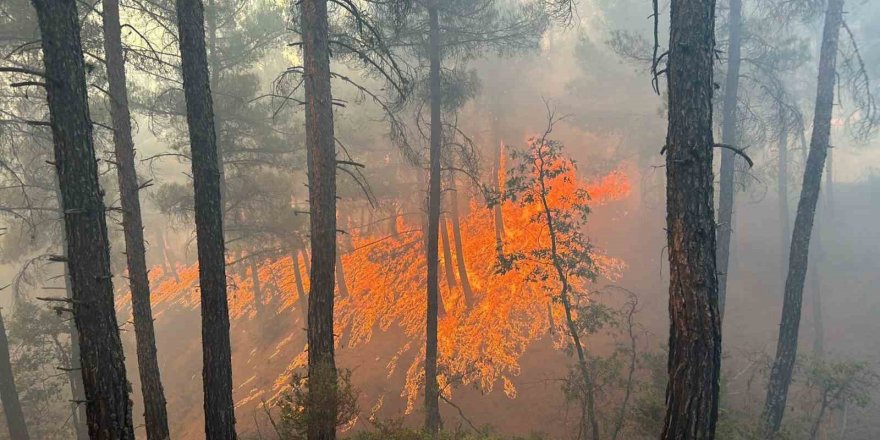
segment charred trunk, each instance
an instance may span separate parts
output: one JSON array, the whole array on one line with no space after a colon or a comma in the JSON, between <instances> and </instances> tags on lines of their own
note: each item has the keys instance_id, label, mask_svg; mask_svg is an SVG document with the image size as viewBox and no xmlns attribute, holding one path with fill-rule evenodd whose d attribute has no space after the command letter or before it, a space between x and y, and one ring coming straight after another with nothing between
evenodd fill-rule
<instances>
[{"instance_id":1,"label":"charred trunk","mask_svg":"<svg viewBox=\"0 0 880 440\"><path fill-rule=\"evenodd\" d=\"M308 165L311 253L310 292L308 298L308 356L309 393L306 404L309 416L307 432L309 440L336 439L337 406L335 393L337 376L334 353L333 317L334 313L334 278L337 259L336 214L336 162L330 74L327 0L303 0L300 6L303 43L306 137Z\"/></svg>"},{"instance_id":2,"label":"charred trunk","mask_svg":"<svg viewBox=\"0 0 880 440\"><path fill-rule=\"evenodd\" d=\"M192 160L193 181L195 197L195 215L201 299L203 362L203 384L206 440L232 440L236 438L232 382L231 353L229 330L221 184L205 43L204 12L201 0L177 0L177 14L182 68Z\"/></svg>"},{"instance_id":3,"label":"charred trunk","mask_svg":"<svg viewBox=\"0 0 880 440\"><path fill-rule=\"evenodd\" d=\"M122 211L122 222L129 280L132 302L132 312L136 341L136 352L144 406L145 427L148 440L167 440L170 435L168 425L165 398L160 376L150 298L150 291L146 261L146 254L138 184L135 166L135 151L133 142L122 44L118 0L103 0L103 24L104 42L115 155Z\"/></svg>"},{"instance_id":4,"label":"charred trunk","mask_svg":"<svg viewBox=\"0 0 880 440\"><path fill-rule=\"evenodd\" d=\"M124 363L124 358L115 311L103 193L99 186L98 172L89 113L85 69L80 36L80 25L76 2L72 0L33 0L37 13L40 28L46 79L46 89L54 143L55 163L60 188L67 243L68 265L73 296L72 303L74 318L79 334L81 364L89 432L93 440L134 440L130 401Z\"/></svg>"},{"instance_id":5,"label":"charred trunk","mask_svg":"<svg viewBox=\"0 0 880 440\"><path fill-rule=\"evenodd\" d=\"M28 440L30 438L18 394L12 369L9 347L4 323L2 315L2 309L0 309L0 402L2 404L6 421L11 439L20 440Z\"/></svg>"},{"instance_id":6,"label":"charred trunk","mask_svg":"<svg viewBox=\"0 0 880 440\"><path fill-rule=\"evenodd\" d=\"M430 102L430 157L426 256L427 268L426 350L425 355L425 430L433 435L439 432L441 428L439 405L440 392L437 378L438 374L438 342L439 274L438 240L441 205L441 171L440 167L442 139L441 102L441 82L440 78L441 60L441 49L438 5L436 0L430 0L428 7L429 23L429 44L430 70L429 74Z\"/></svg>"},{"instance_id":7,"label":"charred trunk","mask_svg":"<svg viewBox=\"0 0 880 440\"><path fill-rule=\"evenodd\" d=\"M733 212L735 201L735 152L729 149L723 149L721 157L719 203L717 238L718 301L722 320L725 309L733 219ZM736 146L740 140L737 131L737 105L741 56L741 16L742 4L741 0L730 0L728 22L729 30L728 59L722 111L722 143L732 146Z\"/></svg>"},{"instance_id":8,"label":"charred trunk","mask_svg":"<svg viewBox=\"0 0 880 440\"><path fill-rule=\"evenodd\" d=\"M830 0L827 5L819 63L819 72L812 134L790 246L788 273L785 285L784 299L775 360L771 371L764 410L762 417L766 436L770 438L778 432L784 414L788 391L797 354L797 346L805 279L808 263L810 241L820 189L824 165L829 145L836 71L836 62L839 36L842 20L843 0Z\"/></svg>"},{"instance_id":9,"label":"charred trunk","mask_svg":"<svg viewBox=\"0 0 880 440\"><path fill-rule=\"evenodd\" d=\"M718 273L716 269L715 220L713 213L713 153L712 112L714 41L714 0L673 0L671 7L670 41L667 67L669 116L666 149L668 255L670 267L669 296L670 326L668 371L669 375L666 394L666 413L661 438L665 440L710 440L714 438L717 420L721 353L721 323L718 305Z\"/></svg>"}]
</instances>

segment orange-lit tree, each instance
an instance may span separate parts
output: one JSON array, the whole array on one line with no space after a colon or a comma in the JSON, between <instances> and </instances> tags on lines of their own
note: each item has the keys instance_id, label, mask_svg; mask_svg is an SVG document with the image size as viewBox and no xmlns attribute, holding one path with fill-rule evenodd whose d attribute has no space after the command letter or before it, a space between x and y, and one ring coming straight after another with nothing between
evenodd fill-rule
<instances>
[{"instance_id":1,"label":"orange-lit tree","mask_svg":"<svg viewBox=\"0 0 880 440\"><path fill-rule=\"evenodd\" d=\"M523 270L527 280L547 292L553 303L561 304L564 314L564 324L571 347L577 356L577 367L584 384L586 413L593 439L599 439L600 432L595 412L595 400L591 369L581 339L586 322L579 318L577 311L589 307L592 302L587 293L587 286L597 278L598 270L591 255L592 246L584 232L589 210L590 196L588 190L575 184L576 174L575 162L562 154L563 144L547 138L553 127L554 119L551 112L549 125L543 136L531 138L525 151L512 151L511 156L517 164L510 171L503 198L515 202L527 212L529 225L539 232L540 239L537 246L527 249L509 252L499 257L501 271Z\"/></svg>"}]
</instances>

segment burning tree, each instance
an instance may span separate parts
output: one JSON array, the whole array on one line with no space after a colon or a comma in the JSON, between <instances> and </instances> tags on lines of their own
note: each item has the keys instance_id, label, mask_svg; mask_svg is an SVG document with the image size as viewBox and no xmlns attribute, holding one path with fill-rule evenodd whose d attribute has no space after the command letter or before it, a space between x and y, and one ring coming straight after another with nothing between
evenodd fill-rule
<instances>
[{"instance_id":1,"label":"burning tree","mask_svg":"<svg viewBox=\"0 0 880 440\"><path fill-rule=\"evenodd\" d=\"M576 313L591 302L586 287L598 277L599 270L592 257L592 246L584 231L589 211L589 190L576 184L576 163L562 154L563 144L547 138L553 127L554 120L551 112L548 128L542 137L530 139L526 151L510 153L518 163L511 171L504 198L518 204L529 214L527 221L539 235L537 246L499 256L501 272L522 268L527 281L537 286L548 295L553 304L560 304L564 313L564 326L572 348L577 356L577 367L584 384L586 413L593 439L599 439L600 431L595 412L594 386L591 382L593 375L581 340L582 324ZM520 263L531 262L527 266Z\"/></svg>"}]
</instances>

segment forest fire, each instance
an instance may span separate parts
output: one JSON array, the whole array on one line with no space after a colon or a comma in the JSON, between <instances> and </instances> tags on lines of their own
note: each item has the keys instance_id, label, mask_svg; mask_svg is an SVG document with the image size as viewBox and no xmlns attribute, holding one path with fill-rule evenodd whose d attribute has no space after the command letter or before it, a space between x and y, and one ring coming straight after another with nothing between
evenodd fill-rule
<instances>
[{"instance_id":1,"label":"forest fire","mask_svg":"<svg viewBox=\"0 0 880 440\"><path fill-rule=\"evenodd\" d=\"M505 394L512 398L517 392L511 378L519 374L519 359L530 344L544 338L552 338L558 349L564 345L564 319L562 307L543 286L527 279L530 268L503 272L498 270L498 254L493 213L482 200L473 197L460 220L461 256L456 252L457 246L450 246L439 256L446 276L441 276L441 314L438 334L441 370L440 383L447 398L451 398L452 385L474 384L486 392L501 382ZM423 232L419 226L397 217L395 233L363 233L357 228L339 240L348 242L341 257L345 285L337 289L336 318L339 335L336 343L353 347L368 343L376 332L398 326L407 338L387 366L389 376L409 358L403 395L407 400L407 412L412 410L424 380L420 367L424 352L425 269ZM299 251L283 257L261 260L258 264L257 286L251 271L230 270L229 314L233 323L243 320L260 319L262 313L278 314L291 311L301 320L305 301L301 294L309 289L307 264ZM199 308L198 265L176 267L176 273L170 274L160 265L150 270L154 315L161 321L166 311L174 308L194 310ZM615 170L597 179L585 180L573 170L552 179L553 194L572 194L583 188L589 194L591 207L628 197L631 189L629 179L621 170ZM521 253L546 245L547 235L529 222L539 207L505 201L501 206L503 220L504 252ZM614 280L624 267L624 262L593 248L591 256L601 276ZM305 353L295 358L275 382L274 397L285 389L293 372L304 365ZM131 294L118 296L118 308L127 313ZM555 196L549 201L560 210L566 209L565 197ZM446 244L454 240L451 221L445 218ZM292 320L287 331L301 333L301 326ZM456 264L464 264L465 272L455 271ZM471 291L465 294L466 284Z\"/></svg>"}]
</instances>

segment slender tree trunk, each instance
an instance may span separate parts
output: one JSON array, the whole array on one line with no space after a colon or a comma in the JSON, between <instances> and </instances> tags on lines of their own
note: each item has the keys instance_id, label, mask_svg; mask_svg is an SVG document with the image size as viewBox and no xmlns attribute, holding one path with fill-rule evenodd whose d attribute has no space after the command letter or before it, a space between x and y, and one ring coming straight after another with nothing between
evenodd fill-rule
<instances>
[{"instance_id":1,"label":"slender tree trunk","mask_svg":"<svg viewBox=\"0 0 880 440\"><path fill-rule=\"evenodd\" d=\"M820 189L824 164L829 144L839 35L842 20L843 0L828 0L819 64L819 73L812 135L791 242L788 275L786 282L783 307L775 361L771 371L762 419L766 436L770 438L778 432L784 414L788 391L797 354L798 336L810 240Z\"/></svg>"},{"instance_id":2,"label":"slender tree trunk","mask_svg":"<svg viewBox=\"0 0 880 440\"><path fill-rule=\"evenodd\" d=\"M103 192L99 186L97 165L93 141L77 7L75 0L33 0L37 13L40 28L46 79L46 88L54 143L55 163L61 194L61 205L64 215L68 260L73 296L71 300L75 322L79 332L82 370L89 432L92 440L134 440L130 400L125 372L124 357L115 313Z\"/></svg>"},{"instance_id":3,"label":"slender tree trunk","mask_svg":"<svg viewBox=\"0 0 880 440\"><path fill-rule=\"evenodd\" d=\"M452 188L450 194L451 215L453 235L459 279L461 280L465 306L469 308L473 303L473 292L470 284L464 255L460 221L459 203L457 193L457 188L454 176L450 180Z\"/></svg>"},{"instance_id":4,"label":"slender tree trunk","mask_svg":"<svg viewBox=\"0 0 880 440\"><path fill-rule=\"evenodd\" d=\"M298 296L298 302L300 306L303 317L303 324L307 321L308 302L305 291L299 263L299 250L296 250L291 253L294 277Z\"/></svg>"},{"instance_id":5,"label":"slender tree trunk","mask_svg":"<svg viewBox=\"0 0 880 440\"><path fill-rule=\"evenodd\" d=\"M503 142L500 127L500 116L493 111L492 117L493 151L492 184L492 189L498 194L500 194L502 183L500 181L502 173L502 168ZM493 208L495 232L496 248L499 257L504 255L503 245L504 227L502 207L501 203L497 203Z\"/></svg>"},{"instance_id":6,"label":"slender tree trunk","mask_svg":"<svg viewBox=\"0 0 880 440\"><path fill-rule=\"evenodd\" d=\"M438 242L441 201L441 173L440 166L442 142L441 97L440 71L441 65L441 49L439 16L437 0L430 0L428 5L429 23L429 52L430 62L429 82L430 94L430 159L426 256L427 266L426 352L425 357L425 430L433 435L437 435L442 425L439 408L440 389L437 379L438 371L438 336L439 280L438 276L439 268Z\"/></svg>"},{"instance_id":7,"label":"slender tree trunk","mask_svg":"<svg viewBox=\"0 0 880 440\"><path fill-rule=\"evenodd\" d=\"M0 309L0 402L2 404L6 421L11 439L18 440L28 440L30 438L17 390L13 373L10 356L9 346L2 314L2 309Z\"/></svg>"},{"instance_id":8,"label":"slender tree trunk","mask_svg":"<svg viewBox=\"0 0 880 440\"><path fill-rule=\"evenodd\" d=\"M120 192L125 249L132 302L132 311L136 340L136 352L145 412L145 426L148 440L167 440L170 435L168 425L165 398L160 376L150 298L150 294L139 192L135 163L135 151L132 136L126 77L124 63L118 0L102 0L104 42L118 183Z\"/></svg>"},{"instance_id":9,"label":"slender tree trunk","mask_svg":"<svg viewBox=\"0 0 880 440\"><path fill-rule=\"evenodd\" d=\"M258 319L263 316L264 302L264 297L259 275L259 265L256 258L251 258L250 266L251 281L252 279L254 298L254 304L256 315Z\"/></svg>"},{"instance_id":10,"label":"slender tree trunk","mask_svg":"<svg viewBox=\"0 0 880 440\"><path fill-rule=\"evenodd\" d=\"M788 129L784 126L784 121L780 121L781 132L778 147L777 175L778 173L777 193L779 208L780 238L781 245L780 247L782 278L785 279L785 270L788 260L788 248L790 233L790 211L788 197Z\"/></svg>"},{"instance_id":11,"label":"slender tree trunk","mask_svg":"<svg viewBox=\"0 0 880 440\"><path fill-rule=\"evenodd\" d=\"M670 326L668 371L669 377L666 394L667 408L661 440L710 440L714 438L718 412L721 342L721 323L718 300L718 283L716 266L715 225L713 210L713 157L712 110L714 45L715 0L673 0L671 6L670 40L668 62L669 120L666 147L667 193L667 233L670 270L669 291Z\"/></svg>"},{"instance_id":12,"label":"slender tree trunk","mask_svg":"<svg viewBox=\"0 0 880 440\"><path fill-rule=\"evenodd\" d=\"M335 271L336 281L337 287L339 291L339 295L341 298L345 298L349 297L349 292L347 286L346 277L341 257L341 253L337 248L336 257L336 267Z\"/></svg>"},{"instance_id":13,"label":"slender tree trunk","mask_svg":"<svg viewBox=\"0 0 880 440\"><path fill-rule=\"evenodd\" d=\"M440 237L442 242L442 246L444 258L444 264L447 282L450 289L457 287L457 282L455 277L450 244L446 219L441 219L440 224Z\"/></svg>"},{"instance_id":14,"label":"slender tree trunk","mask_svg":"<svg viewBox=\"0 0 880 440\"><path fill-rule=\"evenodd\" d=\"M213 109L205 45L204 12L201 0L177 0L177 14L184 89L186 101L195 198L195 216L201 298L205 427L207 440L232 440L236 438L235 428L234 403L232 397L232 375L226 276L220 173L218 165Z\"/></svg>"},{"instance_id":15,"label":"slender tree trunk","mask_svg":"<svg viewBox=\"0 0 880 440\"><path fill-rule=\"evenodd\" d=\"M732 231L733 227L733 212L735 200L735 153L728 149L723 149L721 157L719 204L717 238L718 301L720 314L723 320L725 307ZM722 112L722 140L724 144L735 146L739 141L737 130L737 104L741 55L741 16L742 4L741 0L730 0L728 23L729 29L728 58Z\"/></svg>"},{"instance_id":16,"label":"slender tree trunk","mask_svg":"<svg viewBox=\"0 0 880 440\"><path fill-rule=\"evenodd\" d=\"M307 403L309 414L307 434L309 440L336 439L337 402L335 394L337 375L334 353L333 315L334 295L334 275L337 258L336 179L335 145L330 74L327 0L303 0L301 4L302 33L303 39L306 136L308 163L311 245L311 263L308 317L308 337L309 349L308 370L310 387Z\"/></svg>"}]
</instances>

